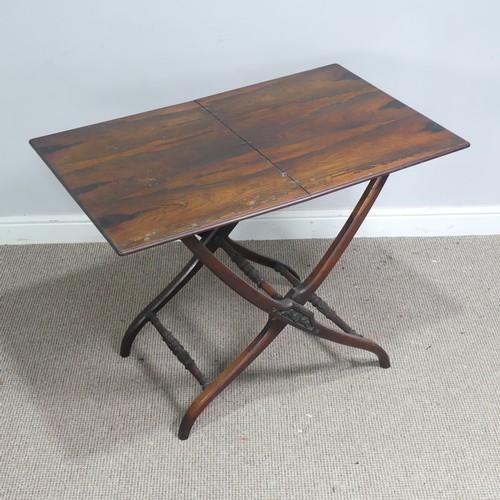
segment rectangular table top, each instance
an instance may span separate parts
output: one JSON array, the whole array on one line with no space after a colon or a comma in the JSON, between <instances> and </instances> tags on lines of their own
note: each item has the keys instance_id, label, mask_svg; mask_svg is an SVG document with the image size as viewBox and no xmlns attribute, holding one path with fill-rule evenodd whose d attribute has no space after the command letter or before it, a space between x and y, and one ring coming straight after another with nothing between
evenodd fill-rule
<instances>
[{"instance_id":1,"label":"rectangular table top","mask_svg":"<svg viewBox=\"0 0 500 500\"><path fill-rule=\"evenodd\" d=\"M338 64L327 66L185 103L33 139L29 142L117 252L123 255L314 198L469 146L468 142L353 74Z\"/></svg>"}]
</instances>

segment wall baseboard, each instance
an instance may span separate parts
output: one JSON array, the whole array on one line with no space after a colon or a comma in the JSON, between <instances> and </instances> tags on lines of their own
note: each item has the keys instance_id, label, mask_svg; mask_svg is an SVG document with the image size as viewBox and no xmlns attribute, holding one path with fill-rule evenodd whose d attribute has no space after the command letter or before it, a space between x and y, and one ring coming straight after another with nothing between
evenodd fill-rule
<instances>
[{"instance_id":1,"label":"wall baseboard","mask_svg":"<svg viewBox=\"0 0 500 500\"><path fill-rule=\"evenodd\" d=\"M393 237L483 235L500 234L500 206L446 207L391 209L373 209L359 231L358 236L365 237ZM287 210L264 215L242 222L232 235L239 240L334 238L350 211L314 210ZM0 244L81 243L106 241L85 215L27 216L0 217Z\"/></svg>"}]
</instances>

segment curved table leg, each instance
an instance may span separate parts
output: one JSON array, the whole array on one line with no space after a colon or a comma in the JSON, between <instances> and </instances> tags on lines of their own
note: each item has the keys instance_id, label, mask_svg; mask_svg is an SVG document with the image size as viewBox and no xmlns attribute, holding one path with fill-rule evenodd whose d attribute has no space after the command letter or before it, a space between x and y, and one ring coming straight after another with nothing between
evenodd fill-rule
<instances>
[{"instance_id":1,"label":"curved table leg","mask_svg":"<svg viewBox=\"0 0 500 500\"><path fill-rule=\"evenodd\" d=\"M278 320L270 319L260 333L236 359L215 379L204 390L193 402L185 414L181 423L178 436L182 440L187 439L194 423L201 413L215 397L219 394L244 370L261 354L278 335L282 331L286 324Z\"/></svg>"},{"instance_id":2,"label":"curved table leg","mask_svg":"<svg viewBox=\"0 0 500 500\"><path fill-rule=\"evenodd\" d=\"M193 257L172 281L168 284L166 288L151 301L136 317L129 326L122 340L120 351L121 357L129 357L132 345L139 332L148 321L148 315L157 312L167 304L197 273L203 266L203 265L197 257ZM218 247L216 240L216 236L220 234L227 235L233 230L237 223L236 223L205 233L200 243L213 253Z\"/></svg>"},{"instance_id":3,"label":"curved table leg","mask_svg":"<svg viewBox=\"0 0 500 500\"><path fill-rule=\"evenodd\" d=\"M389 356L381 346L374 342L363 337L333 330L316 323L316 330L312 333L314 335L333 342L336 343L349 346L368 351L373 353L378 357L380 366L383 368L390 368L390 363Z\"/></svg>"},{"instance_id":4,"label":"curved table leg","mask_svg":"<svg viewBox=\"0 0 500 500\"><path fill-rule=\"evenodd\" d=\"M344 345L372 352L377 355L381 368L390 368L390 363L389 358L386 352L381 346L374 342L358 335L345 332L336 331L317 323L313 312L299 304L295 303L290 309L272 311L271 317L281 320L303 331L333 342Z\"/></svg>"},{"instance_id":5,"label":"curved table leg","mask_svg":"<svg viewBox=\"0 0 500 500\"><path fill-rule=\"evenodd\" d=\"M146 310L156 312L155 307L161 308L204 265L223 282L248 301L260 309L268 313L270 317L265 327L248 347L195 399L185 414L179 429L179 439L187 439L194 423L203 410L255 359L259 356L288 324L330 341L370 351L377 355L381 367L387 368L391 365L388 356L382 347L371 341L348 332L339 332L315 323L312 313L302 306L309 301L331 320L337 319L336 314L325 307L323 303L314 293L336 264L359 228L383 187L388 175L371 180L362 196L337 237L304 282L296 282L299 278L292 269L276 260L260 255L227 238L233 226L227 226L202 235L200 240L194 234L180 239L195 256L161 295L162 299L157 298ZM284 298L268 287L271 297L267 297L235 274L213 254L224 241L241 253L238 260L245 257L287 275L293 287ZM122 355L128 355L134 338L147 319L142 312L129 328L122 344ZM247 276L252 275L258 286L265 284L263 279L252 272L251 266L241 261L239 266ZM346 325L339 321L340 328L351 329Z\"/></svg>"},{"instance_id":6,"label":"curved table leg","mask_svg":"<svg viewBox=\"0 0 500 500\"><path fill-rule=\"evenodd\" d=\"M362 223L365 219L380 193L389 175L388 174L371 180L360 199L339 233L316 266L307 278L298 286L291 290L287 296L303 305L308 299L317 289L335 266L354 237Z\"/></svg>"},{"instance_id":7,"label":"curved table leg","mask_svg":"<svg viewBox=\"0 0 500 500\"><path fill-rule=\"evenodd\" d=\"M131 347L136 337L145 324L149 322L148 315L152 312L156 312L169 302L196 274L203 266L195 256L188 263L182 270L160 294L137 315L128 328L122 340L120 351L121 357L128 357L131 351Z\"/></svg>"}]
</instances>

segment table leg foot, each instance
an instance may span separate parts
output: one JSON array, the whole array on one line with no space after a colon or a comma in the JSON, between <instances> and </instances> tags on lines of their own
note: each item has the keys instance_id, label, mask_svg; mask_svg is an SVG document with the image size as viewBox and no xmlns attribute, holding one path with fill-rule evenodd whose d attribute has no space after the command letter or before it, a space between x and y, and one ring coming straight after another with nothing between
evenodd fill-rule
<instances>
[{"instance_id":1,"label":"table leg foot","mask_svg":"<svg viewBox=\"0 0 500 500\"><path fill-rule=\"evenodd\" d=\"M313 334L324 339L340 344L345 345L364 350L374 353L378 357L379 363L382 368L390 368L390 362L388 354L381 346L374 342L360 336L333 330L316 323L316 328Z\"/></svg>"},{"instance_id":2,"label":"table leg foot","mask_svg":"<svg viewBox=\"0 0 500 500\"><path fill-rule=\"evenodd\" d=\"M197 418L213 399L219 394L244 370L261 354L278 335L286 325L280 321L270 319L260 333L244 351L215 379L204 390L193 402L185 414L181 423L178 435L179 439L184 440L188 438L192 427Z\"/></svg>"},{"instance_id":3,"label":"table leg foot","mask_svg":"<svg viewBox=\"0 0 500 500\"><path fill-rule=\"evenodd\" d=\"M130 355L133 342L144 325L148 322L147 315L150 311L150 310L146 308L137 316L129 326L122 340L120 347L120 356L124 358L128 357Z\"/></svg>"}]
</instances>

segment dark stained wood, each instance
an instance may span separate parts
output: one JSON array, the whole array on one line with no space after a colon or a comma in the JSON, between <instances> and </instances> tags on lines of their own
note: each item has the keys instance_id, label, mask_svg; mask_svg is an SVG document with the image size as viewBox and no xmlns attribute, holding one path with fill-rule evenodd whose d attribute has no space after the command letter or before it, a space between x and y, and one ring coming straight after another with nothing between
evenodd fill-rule
<instances>
[{"instance_id":1,"label":"dark stained wood","mask_svg":"<svg viewBox=\"0 0 500 500\"><path fill-rule=\"evenodd\" d=\"M298 290L294 290L290 292L290 296L300 304L304 304L309 296L314 293L329 274L340 259L368 214L378 197L390 174L386 174L370 181L355 207L335 239L325 253L320 261L306 279Z\"/></svg>"},{"instance_id":2,"label":"dark stained wood","mask_svg":"<svg viewBox=\"0 0 500 500\"><path fill-rule=\"evenodd\" d=\"M467 142L419 113L358 77L338 64L334 64L205 98L197 101L296 181L314 197L467 147Z\"/></svg>"},{"instance_id":3,"label":"dark stained wood","mask_svg":"<svg viewBox=\"0 0 500 500\"><path fill-rule=\"evenodd\" d=\"M332 65L191 102L32 140L31 144L118 252L125 254L179 238L195 256L174 279L132 322L122 342L121 355L128 357L133 340L148 321L153 324L174 354L197 379L204 389L187 410L179 430L179 437L186 440L195 421L208 404L266 349L287 325L333 342L373 352L384 369L390 366L389 356L381 346L358 335L322 301L314 293L335 266L369 212L391 172L468 146L467 142L338 65ZM268 315L268 323L250 345L211 383L206 380L192 358L156 315L190 280L204 265L235 292ZM337 190L370 179L363 195L337 237L307 278L302 283L292 268L231 242L228 236L239 220ZM286 276L293 286L285 296L278 293L244 256L272 268ZM271 297L266 296L237 275L213 254L220 246L249 278ZM317 323L312 312L302 306L308 301L345 331L333 330Z\"/></svg>"},{"instance_id":4,"label":"dark stained wood","mask_svg":"<svg viewBox=\"0 0 500 500\"><path fill-rule=\"evenodd\" d=\"M126 254L264 212L308 197L306 192L196 103L192 102L31 140L32 145L119 254Z\"/></svg>"},{"instance_id":5,"label":"dark stained wood","mask_svg":"<svg viewBox=\"0 0 500 500\"><path fill-rule=\"evenodd\" d=\"M235 222L331 192L364 181L467 147L467 142L338 65L335 64L190 102L31 140L31 144L119 254L126 254Z\"/></svg>"},{"instance_id":6,"label":"dark stained wood","mask_svg":"<svg viewBox=\"0 0 500 500\"><path fill-rule=\"evenodd\" d=\"M131 347L140 330L149 322L148 316L155 314L160 310L181 291L184 287L198 272L203 267L198 258L193 257L184 267L174 279L139 313L129 326L122 340L120 351L121 357L128 357L131 351ZM218 247L214 237L219 233L228 234L238 223L215 229L204 236L201 241L210 251L214 252Z\"/></svg>"},{"instance_id":7,"label":"dark stained wood","mask_svg":"<svg viewBox=\"0 0 500 500\"><path fill-rule=\"evenodd\" d=\"M252 304L269 314L269 321L257 337L193 402L187 411L181 423L179 434L179 439L187 439L194 423L203 410L254 360L260 355L284 328L288 324L314 335L333 342L372 352L378 357L380 366L385 369L390 367L389 356L383 348L374 342L355 334L333 330L317 323L312 313L302 306L310 299L314 291L324 280L340 258L368 213L380 192L388 176L386 175L371 181L338 236L306 280L298 286L294 286L285 297L279 296L272 287L265 291L272 297L267 297L244 281L222 263L205 244L194 236L185 237L181 240L199 260L224 283ZM269 263L269 259L257 255L258 260ZM219 245L227 251L227 247L223 242ZM226 236L221 236L227 242Z\"/></svg>"},{"instance_id":8,"label":"dark stained wood","mask_svg":"<svg viewBox=\"0 0 500 500\"><path fill-rule=\"evenodd\" d=\"M193 424L201 413L215 397L219 394L266 349L285 327L285 323L270 319L262 330L258 335L236 359L226 367L206 389L195 399L186 412L181 422L178 435L181 440L188 439Z\"/></svg>"}]
</instances>

